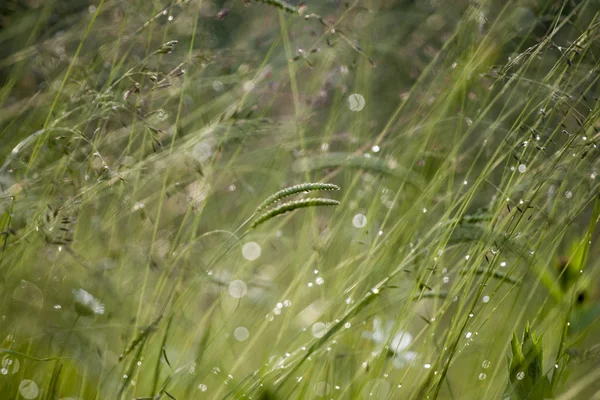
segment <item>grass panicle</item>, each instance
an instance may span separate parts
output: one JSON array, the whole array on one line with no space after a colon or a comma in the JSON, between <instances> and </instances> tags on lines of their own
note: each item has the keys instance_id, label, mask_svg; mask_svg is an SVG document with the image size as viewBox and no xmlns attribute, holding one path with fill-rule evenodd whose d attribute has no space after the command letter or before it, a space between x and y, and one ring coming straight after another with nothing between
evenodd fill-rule
<instances>
[{"instance_id":1,"label":"grass panicle","mask_svg":"<svg viewBox=\"0 0 600 400\"><path fill-rule=\"evenodd\" d=\"M283 199L296 194L302 193L306 193L314 191L335 191L340 190L340 187L334 184L328 183L304 183L289 187L288 187L277 192L270 196L266 199L257 207L256 212L260 212L278 202Z\"/></svg>"},{"instance_id":2,"label":"grass panicle","mask_svg":"<svg viewBox=\"0 0 600 400\"><path fill-rule=\"evenodd\" d=\"M341 203L336 200L325 198L310 198L306 199L301 199L288 202L275 206L262 214L257 216L251 224L249 229L254 229L258 226L279 215L293 211L302 208L326 206L337 206Z\"/></svg>"}]
</instances>

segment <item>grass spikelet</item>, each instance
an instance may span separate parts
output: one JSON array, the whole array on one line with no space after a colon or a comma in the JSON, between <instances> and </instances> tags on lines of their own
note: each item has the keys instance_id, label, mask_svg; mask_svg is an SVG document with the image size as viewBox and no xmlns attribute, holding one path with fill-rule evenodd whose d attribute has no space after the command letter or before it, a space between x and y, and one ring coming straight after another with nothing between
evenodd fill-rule
<instances>
[{"instance_id":1,"label":"grass spikelet","mask_svg":"<svg viewBox=\"0 0 600 400\"><path fill-rule=\"evenodd\" d=\"M118 360L120 361L132 351L145 339L153 332L155 331L157 326L161 319L162 319L163 315L162 314L146 328L135 338L132 341L119 357Z\"/></svg>"},{"instance_id":2,"label":"grass spikelet","mask_svg":"<svg viewBox=\"0 0 600 400\"><path fill-rule=\"evenodd\" d=\"M259 225L276 216L302 208L322 206L336 206L340 204L340 202L336 200L324 198L312 198L308 199L302 199L284 203L267 211L261 215L254 221L249 229L253 229Z\"/></svg>"},{"instance_id":3,"label":"grass spikelet","mask_svg":"<svg viewBox=\"0 0 600 400\"><path fill-rule=\"evenodd\" d=\"M322 190L323 191L327 191L340 190L340 187L334 184L328 183L304 183L298 185L292 186L281 190L277 192L270 196L261 203L257 208L256 212L260 212L270 206L282 199L299 193Z\"/></svg>"}]
</instances>

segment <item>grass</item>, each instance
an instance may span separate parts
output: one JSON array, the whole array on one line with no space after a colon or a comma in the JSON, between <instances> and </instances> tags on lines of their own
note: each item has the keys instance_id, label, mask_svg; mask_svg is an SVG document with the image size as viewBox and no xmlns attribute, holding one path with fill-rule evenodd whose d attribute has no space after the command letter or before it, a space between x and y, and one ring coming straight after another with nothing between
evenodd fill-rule
<instances>
[{"instance_id":1,"label":"grass","mask_svg":"<svg viewBox=\"0 0 600 400\"><path fill-rule=\"evenodd\" d=\"M600 215L598 93L600 9L594 1L461 1L415 2L384 0L310 3L305 7L277 0L240 2L164 1L31 2L26 6L10 1L0 21L0 158L0 246L0 397L14 399L162 399L225 398L600 399L597 369L600 326L598 221Z\"/></svg>"}]
</instances>

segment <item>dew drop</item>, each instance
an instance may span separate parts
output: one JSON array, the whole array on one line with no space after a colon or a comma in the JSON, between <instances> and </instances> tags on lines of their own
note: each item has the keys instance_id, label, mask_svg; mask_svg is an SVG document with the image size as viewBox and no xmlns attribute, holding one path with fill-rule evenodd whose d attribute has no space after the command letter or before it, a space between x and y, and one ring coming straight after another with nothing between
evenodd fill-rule
<instances>
[{"instance_id":1,"label":"dew drop","mask_svg":"<svg viewBox=\"0 0 600 400\"><path fill-rule=\"evenodd\" d=\"M359 94L355 93L351 94L348 98L348 106L350 110L356 112L360 111L364 108L365 104L365 100L363 96Z\"/></svg>"},{"instance_id":2,"label":"dew drop","mask_svg":"<svg viewBox=\"0 0 600 400\"><path fill-rule=\"evenodd\" d=\"M207 390L207 385L205 384L200 384L199 383L198 388L201 392L206 392Z\"/></svg>"},{"instance_id":3,"label":"dew drop","mask_svg":"<svg viewBox=\"0 0 600 400\"><path fill-rule=\"evenodd\" d=\"M352 220L352 223L355 228L362 228L366 225L367 221L367 217L363 214L361 214L359 213L354 216Z\"/></svg>"},{"instance_id":4,"label":"dew drop","mask_svg":"<svg viewBox=\"0 0 600 400\"><path fill-rule=\"evenodd\" d=\"M38 386L34 381L26 379L23 379L19 385L19 392L23 398L28 399L33 399L37 398L39 394L39 390Z\"/></svg>"},{"instance_id":5,"label":"dew drop","mask_svg":"<svg viewBox=\"0 0 600 400\"><path fill-rule=\"evenodd\" d=\"M471 332L467 332L465 336L468 340L470 338L472 337L472 333Z\"/></svg>"},{"instance_id":6,"label":"dew drop","mask_svg":"<svg viewBox=\"0 0 600 400\"><path fill-rule=\"evenodd\" d=\"M527 169L526 165L522 164L520 164L518 168L518 170L521 174L525 173Z\"/></svg>"},{"instance_id":7,"label":"dew drop","mask_svg":"<svg viewBox=\"0 0 600 400\"><path fill-rule=\"evenodd\" d=\"M482 299L483 303L488 303L490 301L490 297L486 295L485 297L484 295Z\"/></svg>"},{"instance_id":8,"label":"dew drop","mask_svg":"<svg viewBox=\"0 0 600 400\"><path fill-rule=\"evenodd\" d=\"M490 367L491 363L489 360L485 360L482 362L482 366L484 369L488 369Z\"/></svg>"},{"instance_id":9,"label":"dew drop","mask_svg":"<svg viewBox=\"0 0 600 400\"><path fill-rule=\"evenodd\" d=\"M379 152L380 151L380 147L377 145L373 145L375 146L372 146L371 150L375 153Z\"/></svg>"},{"instance_id":10,"label":"dew drop","mask_svg":"<svg viewBox=\"0 0 600 400\"><path fill-rule=\"evenodd\" d=\"M567 191L565 194L566 198L569 199L572 197L572 193L571 191Z\"/></svg>"},{"instance_id":11,"label":"dew drop","mask_svg":"<svg viewBox=\"0 0 600 400\"><path fill-rule=\"evenodd\" d=\"M216 81L213 81L212 86L213 90L217 91L215 92L220 92L223 90L224 86L222 82L218 80L214 80Z\"/></svg>"},{"instance_id":12,"label":"dew drop","mask_svg":"<svg viewBox=\"0 0 600 400\"><path fill-rule=\"evenodd\" d=\"M247 286L244 281L240 280L233 280L229 285L228 290L230 295L234 298L240 298L244 297L247 293Z\"/></svg>"},{"instance_id":13,"label":"dew drop","mask_svg":"<svg viewBox=\"0 0 600 400\"><path fill-rule=\"evenodd\" d=\"M484 373L480 373L478 378L480 379L478 380L485 380L486 378L486 374Z\"/></svg>"},{"instance_id":14,"label":"dew drop","mask_svg":"<svg viewBox=\"0 0 600 400\"><path fill-rule=\"evenodd\" d=\"M235 339L241 342L246 341L249 337L249 331L246 327L240 326L235 329L234 334Z\"/></svg>"},{"instance_id":15,"label":"dew drop","mask_svg":"<svg viewBox=\"0 0 600 400\"><path fill-rule=\"evenodd\" d=\"M504 261L500 263L501 268L502 267L505 267L507 265L506 262L505 263Z\"/></svg>"},{"instance_id":16,"label":"dew drop","mask_svg":"<svg viewBox=\"0 0 600 400\"><path fill-rule=\"evenodd\" d=\"M22 281L18 284L13 293L13 299L29 305L35 308L40 309L42 308L44 301L44 297L42 292L39 287L34 284L30 282L25 280L20 280Z\"/></svg>"},{"instance_id":17,"label":"dew drop","mask_svg":"<svg viewBox=\"0 0 600 400\"><path fill-rule=\"evenodd\" d=\"M259 244L255 242L247 242L242 248L242 254L244 258L251 261L255 260L259 258L261 254L261 248Z\"/></svg>"},{"instance_id":18,"label":"dew drop","mask_svg":"<svg viewBox=\"0 0 600 400\"><path fill-rule=\"evenodd\" d=\"M322 277L317 277L315 281L315 282L317 285L321 285L324 284L325 281L324 280Z\"/></svg>"},{"instance_id":19,"label":"dew drop","mask_svg":"<svg viewBox=\"0 0 600 400\"><path fill-rule=\"evenodd\" d=\"M312 325L311 330L313 336L317 338L320 338L324 336L327 331L327 328L324 322L317 322L316 323Z\"/></svg>"},{"instance_id":20,"label":"dew drop","mask_svg":"<svg viewBox=\"0 0 600 400\"><path fill-rule=\"evenodd\" d=\"M525 376L525 373L523 371L516 373L516 378L519 380L523 380Z\"/></svg>"}]
</instances>

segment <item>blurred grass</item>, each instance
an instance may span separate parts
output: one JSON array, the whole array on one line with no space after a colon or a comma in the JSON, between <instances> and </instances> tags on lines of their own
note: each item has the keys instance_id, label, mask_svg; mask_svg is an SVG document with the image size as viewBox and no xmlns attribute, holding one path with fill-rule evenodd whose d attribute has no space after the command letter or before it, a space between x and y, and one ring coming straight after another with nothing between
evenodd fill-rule
<instances>
[{"instance_id":1,"label":"blurred grass","mask_svg":"<svg viewBox=\"0 0 600 400\"><path fill-rule=\"evenodd\" d=\"M595 399L600 391L593 372L598 363L598 249L595 225L598 219L598 5L593 1L422 1L380 0L309 3L295 15L264 1L127 1L74 2L10 0L0 11L0 158L0 226L2 251L0 261L0 393L6 398L88 399L229 398L537 398L542 395ZM342 191L317 195L341 202L337 207L304 208L270 218L249 232L243 228L261 202L280 189L306 182L332 182Z\"/></svg>"}]
</instances>

